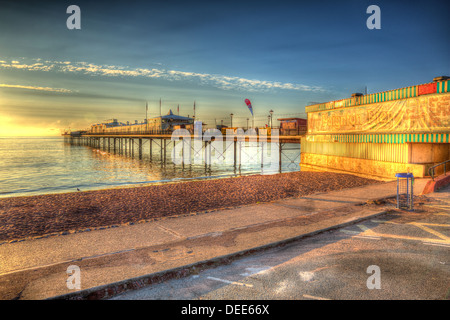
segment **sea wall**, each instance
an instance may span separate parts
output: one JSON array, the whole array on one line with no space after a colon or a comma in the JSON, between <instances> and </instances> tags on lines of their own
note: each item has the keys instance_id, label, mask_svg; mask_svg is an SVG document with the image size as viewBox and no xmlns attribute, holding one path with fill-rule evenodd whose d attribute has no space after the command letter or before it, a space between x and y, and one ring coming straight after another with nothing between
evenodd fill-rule
<instances>
[{"instance_id":1,"label":"sea wall","mask_svg":"<svg viewBox=\"0 0 450 320\"><path fill-rule=\"evenodd\" d=\"M307 107L308 117L308 133L301 143L301 167L306 168L329 169L387 178L394 178L397 172L412 172L416 178L428 176L428 168L437 163L450 159L450 94L448 90L448 80L442 83L438 82L432 88L430 83L424 87L420 86L398 89L369 97L354 97L358 103L351 103L352 100L343 100Z\"/></svg>"}]
</instances>

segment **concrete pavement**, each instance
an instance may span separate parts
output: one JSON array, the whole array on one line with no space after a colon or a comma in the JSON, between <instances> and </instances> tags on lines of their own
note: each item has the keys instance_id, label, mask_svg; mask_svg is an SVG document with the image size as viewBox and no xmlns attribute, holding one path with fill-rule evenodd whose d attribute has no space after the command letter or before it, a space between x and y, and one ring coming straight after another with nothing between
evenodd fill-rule
<instances>
[{"instance_id":1,"label":"concrete pavement","mask_svg":"<svg viewBox=\"0 0 450 320\"><path fill-rule=\"evenodd\" d=\"M114 296L110 300L179 300L173 309L174 314L189 304L203 307L206 300L220 300L224 302L213 301L217 311L225 311L224 305L234 301L264 301L272 306L273 301L288 300L450 300L450 254L450 198L447 192L447 199L438 201L432 194L417 199L414 212L396 210L380 216L316 235L237 259L229 264L217 266L186 277L166 281ZM375 279L368 271L369 265L371 270L378 267L377 286L368 286L368 279ZM383 206L395 207L395 198L383 202ZM281 314L280 309L269 312L272 316ZM442 195L441 189L436 195Z\"/></svg>"},{"instance_id":2,"label":"concrete pavement","mask_svg":"<svg viewBox=\"0 0 450 320\"><path fill-rule=\"evenodd\" d=\"M341 226L384 213L379 207L364 205L367 201L396 196L396 181L306 196L228 209L164 219L152 222L31 240L0 245L0 299L45 299L52 298L77 299L97 299L109 297L121 292L166 279L194 273L203 268L228 262L237 257ZM79 277L80 289L69 289L67 283L69 266L77 266L80 271ZM415 193L419 194L428 181L418 178L415 183Z\"/></svg>"}]
</instances>

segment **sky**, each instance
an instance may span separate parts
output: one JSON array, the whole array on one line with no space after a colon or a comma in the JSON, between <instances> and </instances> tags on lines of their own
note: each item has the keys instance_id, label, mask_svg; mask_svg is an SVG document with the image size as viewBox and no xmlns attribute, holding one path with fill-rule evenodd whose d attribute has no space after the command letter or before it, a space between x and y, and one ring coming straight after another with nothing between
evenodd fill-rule
<instances>
[{"instance_id":1,"label":"sky","mask_svg":"<svg viewBox=\"0 0 450 320\"><path fill-rule=\"evenodd\" d=\"M290 117L305 117L305 105L346 98L355 92L377 92L430 82L435 76L450 75L450 21L447 16L450 6L447 0L395 1L362 0L332 1L212 1L81 1L0 1L0 135L59 135L62 129L83 129L94 123L113 118L123 122L144 119L146 102L149 117L160 116L159 100L163 114L179 109L180 115L192 117L194 101L196 106L196 119L203 120L209 127L222 122L228 126L233 112L233 126L246 126L246 119L252 117L243 100L251 99L256 125L266 125L270 109L275 119ZM80 29L68 29L66 22L73 14L65 12L71 4L80 7ZM368 29L366 22L373 14L365 12L371 4L380 7L380 29Z\"/></svg>"}]
</instances>

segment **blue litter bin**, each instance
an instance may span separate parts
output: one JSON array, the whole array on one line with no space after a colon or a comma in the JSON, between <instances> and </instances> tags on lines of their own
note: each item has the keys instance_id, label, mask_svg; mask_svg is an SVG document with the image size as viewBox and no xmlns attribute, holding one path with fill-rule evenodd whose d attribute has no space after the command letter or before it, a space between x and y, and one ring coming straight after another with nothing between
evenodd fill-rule
<instances>
[{"instance_id":1,"label":"blue litter bin","mask_svg":"<svg viewBox=\"0 0 450 320\"><path fill-rule=\"evenodd\" d=\"M396 173L397 183L397 209L405 209L413 212L413 189L414 177L412 173Z\"/></svg>"}]
</instances>

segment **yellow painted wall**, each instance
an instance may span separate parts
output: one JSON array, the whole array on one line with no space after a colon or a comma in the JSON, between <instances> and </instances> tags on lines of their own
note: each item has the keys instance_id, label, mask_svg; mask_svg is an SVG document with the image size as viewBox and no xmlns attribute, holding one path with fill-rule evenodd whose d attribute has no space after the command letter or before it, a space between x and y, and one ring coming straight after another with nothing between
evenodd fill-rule
<instances>
[{"instance_id":1,"label":"yellow painted wall","mask_svg":"<svg viewBox=\"0 0 450 320\"><path fill-rule=\"evenodd\" d=\"M417 164L399 163L362 159L361 159L315 154L303 153L302 151L301 156L300 168L304 165L310 167L314 167L326 169L333 169L347 172L394 179L396 173L407 172L413 173L414 177L419 178L424 177L430 165L424 164Z\"/></svg>"},{"instance_id":2,"label":"yellow painted wall","mask_svg":"<svg viewBox=\"0 0 450 320\"><path fill-rule=\"evenodd\" d=\"M450 159L450 155L449 152L450 148L450 144L438 143L410 143L409 146L409 163L438 163Z\"/></svg>"}]
</instances>

